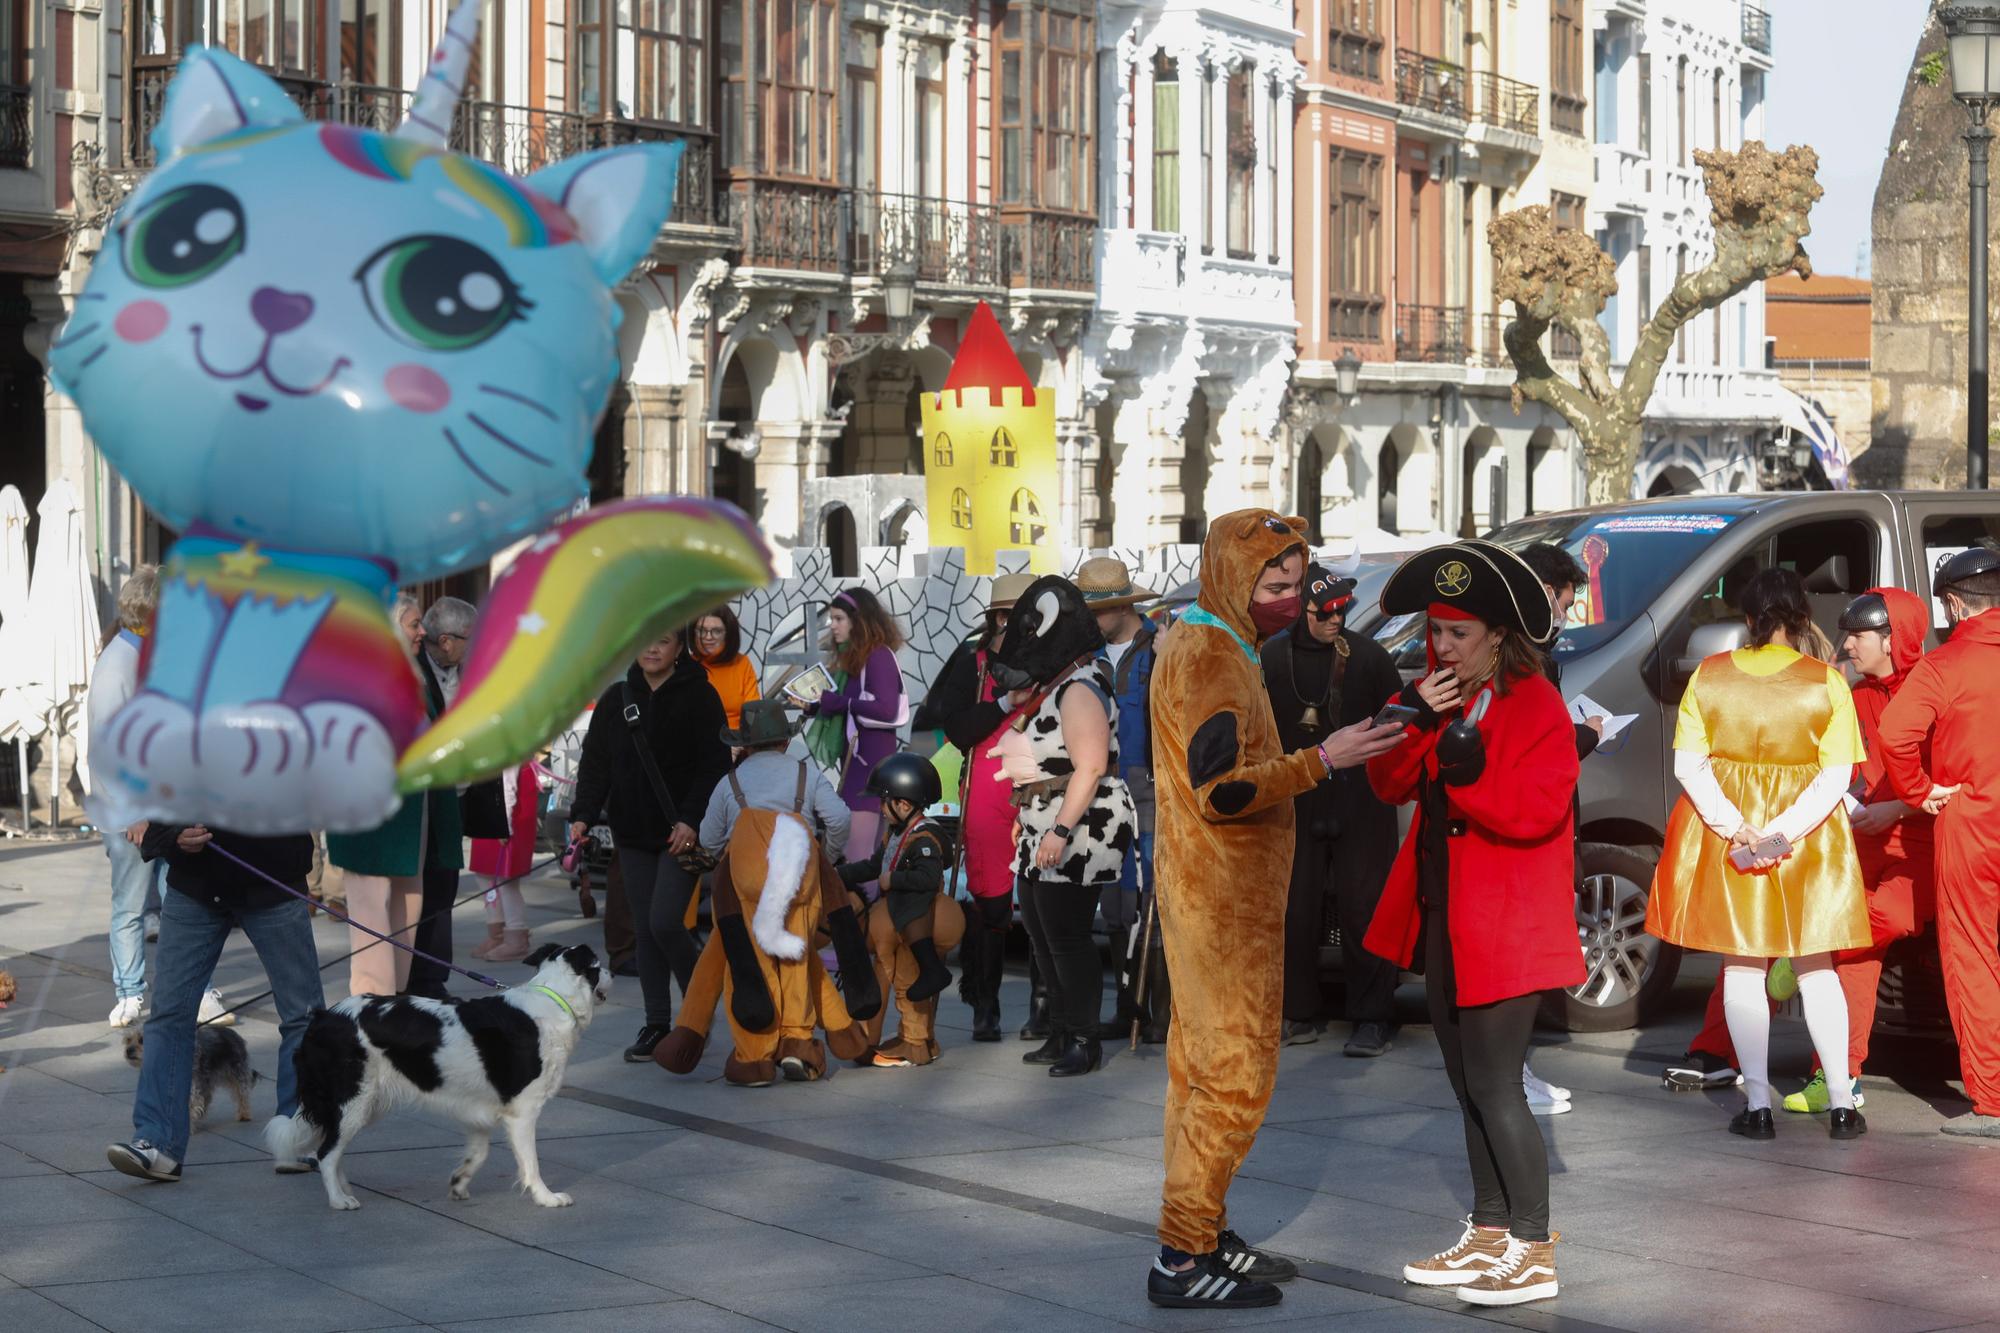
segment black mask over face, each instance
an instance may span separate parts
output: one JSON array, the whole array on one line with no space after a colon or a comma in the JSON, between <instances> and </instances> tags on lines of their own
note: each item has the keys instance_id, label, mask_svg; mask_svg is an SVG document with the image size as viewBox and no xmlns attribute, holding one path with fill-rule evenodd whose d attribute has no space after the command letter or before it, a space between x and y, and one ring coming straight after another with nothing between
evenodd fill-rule
<instances>
[{"instance_id":1,"label":"black mask over face","mask_svg":"<svg viewBox=\"0 0 2000 1333\"><path fill-rule=\"evenodd\" d=\"M1088 603L1073 584L1061 577L1047 575L1030 585L1013 607L1003 646L988 659L988 670L997 687L1009 690L1024 690L1047 684L1078 660L1099 650L1105 642Z\"/></svg>"}]
</instances>

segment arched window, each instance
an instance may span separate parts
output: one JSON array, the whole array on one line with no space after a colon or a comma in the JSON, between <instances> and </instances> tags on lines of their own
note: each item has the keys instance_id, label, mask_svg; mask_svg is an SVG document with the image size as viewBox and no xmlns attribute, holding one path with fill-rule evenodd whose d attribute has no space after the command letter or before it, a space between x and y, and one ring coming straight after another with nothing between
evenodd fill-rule
<instances>
[{"instance_id":1,"label":"arched window","mask_svg":"<svg viewBox=\"0 0 2000 1333\"><path fill-rule=\"evenodd\" d=\"M963 488L953 488L950 504L950 520L953 527L968 531L972 529L972 515L970 494Z\"/></svg>"},{"instance_id":2,"label":"arched window","mask_svg":"<svg viewBox=\"0 0 2000 1333\"><path fill-rule=\"evenodd\" d=\"M1002 426L996 430L991 441L990 462L993 466L1018 467L1017 449L1010 433Z\"/></svg>"},{"instance_id":3,"label":"arched window","mask_svg":"<svg viewBox=\"0 0 2000 1333\"><path fill-rule=\"evenodd\" d=\"M1398 477L1402 459L1394 441L1385 441L1379 455L1378 478L1378 506L1377 527L1386 532L1398 531Z\"/></svg>"},{"instance_id":4,"label":"arched window","mask_svg":"<svg viewBox=\"0 0 2000 1333\"><path fill-rule=\"evenodd\" d=\"M933 465L940 468L948 468L954 465L953 445L948 433L941 431L935 436L933 458Z\"/></svg>"},{"instance_id":5,"label":"arched window","mask_svg":"<svg viewBox=\"0 0 2000 1333\"><path fill-rule=\"evenodd\" d=\"M1041 545L1047 538L1047 529L1038 500L1028 488L1018 488L1013 495L1010 508L1010 541L1013 545L1028 547Z\"/></svg>"}]
</instances>

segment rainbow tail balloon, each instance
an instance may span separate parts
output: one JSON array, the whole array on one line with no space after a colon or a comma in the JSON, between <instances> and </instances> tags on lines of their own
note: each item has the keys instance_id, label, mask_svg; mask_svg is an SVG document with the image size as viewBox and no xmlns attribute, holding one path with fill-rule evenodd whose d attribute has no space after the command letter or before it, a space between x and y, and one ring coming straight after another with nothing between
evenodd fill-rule
<instances>
[{"instance_id":1,"label":"rainbow tail balloon","mask_svg":"<svg viewBox=\"0 0 2000 1333\"><path fill-rule=\"evenodd\" d=\"M592 509L539 537L507 568L488 596L467 656L457 699L403 754L397 770L397 789L405 793L476 782L518 764L579 714L650 640L737 595L766 584L774 577L767 545L739 509L726 503L699 499L650 497L625 500Z\"/></svg>"}]
</instances>

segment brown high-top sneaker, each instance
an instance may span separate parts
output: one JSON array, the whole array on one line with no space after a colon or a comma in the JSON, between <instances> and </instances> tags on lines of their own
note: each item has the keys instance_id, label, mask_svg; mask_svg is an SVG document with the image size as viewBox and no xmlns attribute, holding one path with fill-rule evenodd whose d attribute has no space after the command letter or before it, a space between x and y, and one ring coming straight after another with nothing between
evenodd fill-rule
<instances>
[{"instance_id":1,"label":"brown high-top sneaker","mask_svg":"<svg viewBox=\"0 0 2000 1333\"><path fill-rule=\"evenodd\" d=\"M1407 1282L1430 1286L1457 1286L1472 1282L1506 1254L1509 1236L1503 1231L1474 1227L1469 1216L1464 1220L1464 1233L1452 1247L1429 1258L1406 1265L1402 1273Z\"/></svg>"},{"instance_id":2,"label":"brown high-top sneaker","mask_svg":"<svg viewBox=\"0 0 2000 1333\"><path fill-rule=\"evenodd\" d=\"M1509 1238L1506 1254L1474 1281L1457 1288L1457 1295L1462 1301L1485 1306L1514 1305L1558 1296L1558 1287L1553 1249L1559 1236L1553 1232L1547 1241L1529 1241Z\"/></svg>"}]
</instances>

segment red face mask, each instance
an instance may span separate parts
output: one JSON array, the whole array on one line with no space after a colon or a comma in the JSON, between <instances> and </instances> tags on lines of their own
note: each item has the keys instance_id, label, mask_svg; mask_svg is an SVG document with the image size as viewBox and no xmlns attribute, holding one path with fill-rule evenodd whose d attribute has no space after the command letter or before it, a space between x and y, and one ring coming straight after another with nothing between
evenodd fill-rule
<instances>
[{"instance_id":1,"label":"red face mask","mask_svg":"<svg viewBox=\"0 0 2000 1333\"><path fill-rule=\"evenodd\" d=\"M1282 599L1268 602L1252 602L1250 608L1251 618L1261 639L1268 639L1291 626L1300 616L1302 609L1302 599L1297 593Z\"/></svg>"}]
</instances>

